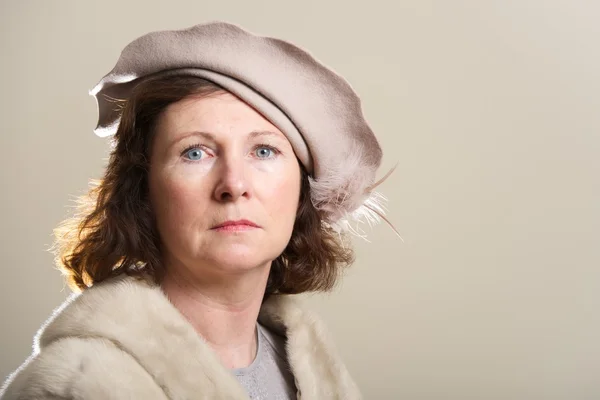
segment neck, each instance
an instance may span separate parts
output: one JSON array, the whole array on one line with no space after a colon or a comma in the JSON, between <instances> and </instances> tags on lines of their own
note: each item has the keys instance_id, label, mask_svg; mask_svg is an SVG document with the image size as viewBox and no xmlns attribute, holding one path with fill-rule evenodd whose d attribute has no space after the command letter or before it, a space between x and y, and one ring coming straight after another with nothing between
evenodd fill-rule
<instances>
[{"instance_id":1,"label":"neck","mask_svg":"<svg viewBox=\"0 0 600 400\"><path fill-rule=\"evenodd\" d=\"M256 324L263 298L271 263L243 273L221 277L200 278L187 273L185 269L170 268L161 283L162 289L172 303L192 325L198 333L212 348L227 368L243 368L251 364L255 357L257 349Z\"/></svg>"}]
</instances>

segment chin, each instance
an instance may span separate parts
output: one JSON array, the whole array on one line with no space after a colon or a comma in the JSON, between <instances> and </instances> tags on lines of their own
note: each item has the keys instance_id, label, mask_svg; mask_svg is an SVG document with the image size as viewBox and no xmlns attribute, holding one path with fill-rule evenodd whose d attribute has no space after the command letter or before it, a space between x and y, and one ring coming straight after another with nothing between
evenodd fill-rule
<instances>
[{"instance_id":1,"label":"chin","mask_svg":"<svg viewBox=\"0 0 600 400\"><path fill-rule=\"evenodd\" d=\"M263 249L249 248L242 246L237 246L230 248L220 249L211 255L212 260L217 264L232 272L249 270L263 266L267 263L271 262L277 256L275 255L265 254Z\"/></svg>"}]
</instances>

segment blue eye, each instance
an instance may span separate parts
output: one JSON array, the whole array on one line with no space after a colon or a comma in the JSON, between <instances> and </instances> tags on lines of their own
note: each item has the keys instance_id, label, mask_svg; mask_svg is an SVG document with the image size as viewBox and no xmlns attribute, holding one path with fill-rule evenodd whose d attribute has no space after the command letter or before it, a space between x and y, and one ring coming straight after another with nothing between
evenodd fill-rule
<instances>
[{"instance_id":1,"label":"blue eye","mask_svg":"<svg viewBox=\"0 0 600 400\"><path fill-rule=\"evenodd\" d=\"M265 159L271 158L273 155L277 153L276 149L270 146L265 145L261 145L256 148L255 153L258 158Z\"/></svg>"},{"instance_id":2,"label":"blue eye","mask_svg":"<svg viewBox=\"0 0 600 400\"><path fill-rule=\"evenodd\" d=\"M185 151L185 155L189 160L196 161L200 160L202 157L202 150L197 147L193 147L195 148L189 148L191 149Z\"/></svg>"}]
</instances>

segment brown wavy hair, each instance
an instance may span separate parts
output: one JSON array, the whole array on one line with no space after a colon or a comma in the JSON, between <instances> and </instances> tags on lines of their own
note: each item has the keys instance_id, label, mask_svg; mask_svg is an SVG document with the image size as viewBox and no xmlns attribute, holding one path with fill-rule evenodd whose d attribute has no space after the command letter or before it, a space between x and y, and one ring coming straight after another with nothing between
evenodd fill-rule
<instances>
[{"instance_id":1,"label":"brown wavy hair","mask_svg":"<svg viewBox=\"0 0 600 400\"><path fill-rule=\"evenodd\" d=\"M55 240L52 250L55 255L55 264L65 275L69 288L78 292L106 279L123 273L152 279L159 284L165 272L161 257L159 237L148 193L149 156L157 118L167 106L190 96L205 97L225 92L223 88L209 81L193 76L159 77L148 78L137 84L127 101L114 99L115 106L120 108L121 120L112 142L112 149L104 176L101 180L93 180L89 191L77 200L77 210L74 216L65 220L54 230ZM308 175L301 164L301 188L299 206L291 238L283 253L273 261L265 295L280 293L292 294L313 291L326 291L333 288L342 270L354 261L354 254L345 236L341 236L324 223L318 211L311 202Z\"/></svg>"}]
</instances>

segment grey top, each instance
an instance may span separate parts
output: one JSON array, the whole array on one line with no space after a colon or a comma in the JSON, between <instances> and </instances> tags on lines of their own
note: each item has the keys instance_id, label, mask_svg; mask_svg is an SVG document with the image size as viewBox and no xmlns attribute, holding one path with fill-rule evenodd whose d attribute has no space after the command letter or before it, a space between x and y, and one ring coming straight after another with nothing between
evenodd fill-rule
<instances>
[{"instance_id":1,"label":"grey top","mask_svg":"<svg viewBox=\"0 0 600 400\"><path fill-rule=\"evenodd\" d=\"M257 335L258 339L257 354L251 365L245 368L231 370L239 382L245 389L251 400L296 400L296 389L293 376L288 363L285 348L285 338L271 332L265 327L257 323Z\"/></svg>"}]
</instances>

